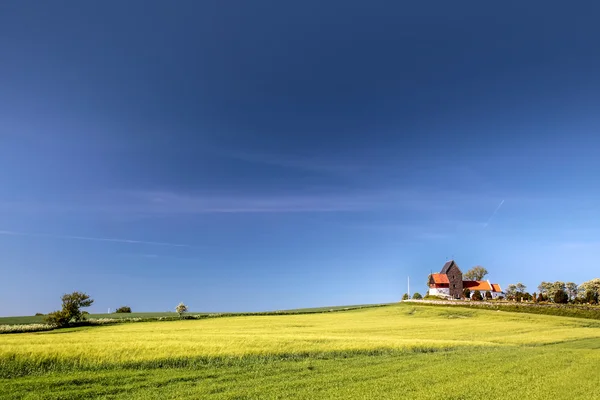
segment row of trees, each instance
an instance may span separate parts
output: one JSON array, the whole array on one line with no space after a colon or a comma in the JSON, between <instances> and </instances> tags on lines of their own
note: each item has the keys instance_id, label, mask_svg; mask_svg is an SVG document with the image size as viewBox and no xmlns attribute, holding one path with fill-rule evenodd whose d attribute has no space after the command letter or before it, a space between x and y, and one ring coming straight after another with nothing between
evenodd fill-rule
<instances>
[{"instance_id":1,"label":"row of trees","mask_svg":"<svg viewBox=\"0 0 600 400\"><path fill-rule=\"evenodd\" d=\"M64 294L61 298L62 302L62 306L61 310L54 311L44 316L44 321L50 325L58 327L65 327L74 322L76 323L85 320L85 315L89 313L80 309L91 306L94 301L88 294L78 291L68 294ZM179 303L175 309L181 319L188 310L188 307L183 303ZM131 307L125 306L116 310L117 313L131 313Z\"/></svg>"},{"instance_id":2,"label":"row of trees","mask_svg":"<svg viewBox=\"0 0 600 400\"><path fill-rule=\"evenodd\" d=\"M600 278L596 278L578 285L573 282L563 282L559 281L553 282L549 282L543 281L537 288L538 292L530 294L524 284L520 283L508 285L505 291L507 299L518 301L529 301L540 302L547 301L560 304L575 303L582 303L597 304L600 296Z\"/></svg>"}]
</instances>

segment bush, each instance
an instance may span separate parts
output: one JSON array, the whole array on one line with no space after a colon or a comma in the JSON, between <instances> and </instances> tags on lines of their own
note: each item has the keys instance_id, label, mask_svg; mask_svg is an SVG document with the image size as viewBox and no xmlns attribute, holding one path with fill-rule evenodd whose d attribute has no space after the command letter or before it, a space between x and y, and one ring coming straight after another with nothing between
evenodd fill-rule
<instances>
[{"instance_id":1,"label":"bush","mask_svg":"<svg viewBox=\"0 0 600 400\"><path fill-rule=\"evenodd\" d=\"M487 291L486 292L485 296L486 300L491 300L493 298L491 292Z\"/></svg>"},{"instance_id":2,"label":"bush","mask_svg":"<svg viewBox=\"0 0 600 400\"><path fill-rule=\"evenodd\" d=\"M478 301L482 301L483 299L483 298L480 291L479 290L475 290L472 295L471 298L473 300Z\"/></svg>"},{"instance_id":3,"label":"bush","mask_svg":"<svg viewBox=\"0 0 600 400\"><path fill-rule=\"evenodd\" d=\"M55 311L48 314L44 317L44 321L49 325L59 327L63 327L68 325L71 319L71 317L63 310Z\"/></svg>"},{"instance_id":4,"label":"bush","mask_svg":"<svg viewBox=\"0 0 600 400\"><path fill-rule=\"evenodd\" d=\"M406 293L402 296L402 300L408 300L409 298L409 297L408 293Z\"/></svg>"},{"instance_id":5,"label":"bush","mask_svg":"<svg viewBox=\"0 0 600 400\"><path fill-rule=\"evenodd\" d=\"M554 302L558 304L567 304L569 300L567 293L563 290L557 290L554 296Z\"/></svg>"},{"instance_id":6,"label":"bush","mask_svg":"<svg viewBox=\"0 0 600 400\"><path fill-rule=\"evenodd\" d=\"M415 299L419 300L423 298L423 297L420 293L416 292L415 292L412 298Z\"/></svg>"},{"instance_id":7,"label":"bush","mask_svg":"<svg viewBox=\"0 0 600 400\"><path fill-rule=\"evenodd\" d=\"M471 293L470 289L466 288L463 291L463 293L464 297L468 299L469 298L471 297Z\"/></svg>"},{"instance_id":8,"label":"bush","mask_svg":"<svg viewBox=\"0 0 600 400\"><path fill-rule=\"evenodd\" d=\"M599 299L598 293L591 290L587 290L585 294L585 301L590 304L597 304Z\"/></svg>"},{"instance_id":9,"label":"bush","mask_svg":"<svg viewBox=\"0 0 600 400\"><path fill-rule=\"evenodd\" d=\"M537 302L542 302L546 300L543 294L543 293L540 292L537 299Z\"/></svg>"},{"instance_id":10,"label":"bush","mask_svg":"<svg viewBox=\"0 0 600 400\"><path fill-rule=\"evenodd\" d=\"M125 306L118 308L116 311L116 313L130 313L132 312L130 307L126 306Z\"/></svg>"},{"instance_id":11,"label":"bush","mask_svg":"<svg viewBox=\"0 0 600 400\"><path fill-rule=\"evenodd\" d=\"M36 313L35 316L44 316L44 314L42 313Z\"/></svg>"}]
</instances>

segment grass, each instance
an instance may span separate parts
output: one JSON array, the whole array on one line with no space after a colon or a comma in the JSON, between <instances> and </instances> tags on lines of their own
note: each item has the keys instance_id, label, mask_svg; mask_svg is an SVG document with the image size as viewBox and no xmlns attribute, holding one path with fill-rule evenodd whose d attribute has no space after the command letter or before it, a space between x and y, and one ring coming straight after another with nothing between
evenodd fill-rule
<instances>
[{"instance_id":1,"label":"grass","mask_svg":"<svg viewBox=\"0 0 600 400\"><path fill-rule=\"evenodd\" d=\"M432 302L427 300L420 304L427 304L432 306L477 308L536 314L561 316L583 318L600 320L600 306L594 305L580 305L566 304L568 305L545 303L519 303L504 301L481 302L471 301L434 301ZM411 302L415 302L413 299Z\"/></svg>"},{"instance_id":2,"label":"grass","mask_svg":"<svg viewBox=\"0 0 600 400\"><path fill-rule=\"evenodd\" d=\"M475 309L433 307L410 304L353 310L347 312L257 316L112 325L0 336L0 385L6 398L218 398L408 398L423 399L444 398L465 399L505 397L547 398L549 392L556 398L588 398L596 391L600 373L597 366L600 361L600 321Z\"/></svg>"},{"instance_id":3,"label":"grass","mask_svg":"<svg viewBox=\"0 0 600 400\"><path fill-rule=\"evenodd\" d=\"M318 313L334 311L343 311L351 309L365 308L382 306L386 304L364 304L362 305L336 306L326 307L309 308L282 310L263 312L211 313L202 312L198 313L192 312L187 314L193 315L208 316L234 316L257 315L303 314ZM88 319L92 320L109 318L112 319L121 319L140 318L144 320L163 319L179 319L177 312L138 312L136 313L119 313L91 314L87 315ZM44 316L14 316L12 317L0 317L0 325L15 325L42 324L44 321Z\"/></svg>"}]
</instances>

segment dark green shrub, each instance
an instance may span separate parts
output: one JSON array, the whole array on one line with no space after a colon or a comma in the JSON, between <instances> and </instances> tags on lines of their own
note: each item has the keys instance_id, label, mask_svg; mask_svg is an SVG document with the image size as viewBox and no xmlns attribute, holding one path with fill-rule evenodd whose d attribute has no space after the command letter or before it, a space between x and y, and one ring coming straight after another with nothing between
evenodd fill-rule
<instances>
[{"instance_id":1,"label":"dark green shrub","mask_svg":"<svg viewBox=\"0 0 600 400\"><path fill-rule=\"evenodd\" d=\"M585 301L588 303L593 304L597 304L599 299L598 293L591 290L587 290L585 294Z\"/></svg>"},{"instance_id":2,"label":"dark green shrub","mask_svg":"<svg viewBox=\"0 0 600 400\"><path fill-rule=\"evenodd\" d=\"M463 293L464 297L468 299L469 297L470 299L471 293L470 289L466 288L463 291Z\"/></svg>"},{"instance_id":3,"label":"dark green shrub","mask_svg":"<svg viewBox=\"0 0 600 400\"><path fill-rule=\"evenodd\" d=\"M415 299L419 300L423 298L423 297L420 293L416 292L414 293L412 298Z\"/></svg>"},{"instance_id":4,"label":"dark green shrub","mask_svg":"<svg viewBox=\"0 0 600 400\"><path fill-rule=\"evenodd\" d=\"M408 300L409 298L409 297L408 293L406 293L402 296L402 300Z\"/></svg>"},{"instance_id":5,"label":"dark green shrub","mask_svg":"<svg viewBox=\"0 0 600 400\"><path fill-rule=\"evenodd\" d=\"M483 299L483 298L480 291L479 290L475 290L472 295L471 298L473 300L478 301L482 301Z\"/></svg>"},{"instance_id":6,"label":"dark green shrub","mask_svg":"<svg viewBox=\"0 0 600 400\"><path fill-rule=\"evenodd\" d=\"M487 291L486 292L485 296L486 300L490 300L492 299L492 295L491 292Z\"/></svg>"},{"instance_id":7,"label":"dark green shrub","mask_svg":"<svg viewBox=\"0 0 600 400\"><path fill-rule=\"evenodd\" d=\"M564 290L560 289L562 290L557 290L555 294L554 295L554 302L558 304L567 304L569 300L567 293Z\"/></svg>"},{"instance_id":8,"label":"dark green shrub","mask_svg":"<svg viewBox=\"0 0 600 400\"><path fill-rule=\"evenodd\" d=\"M44 314L42 313L36 313L35 316L44 316Z\"/></svg>"},{"instance_id":9,"label":"dark green shrub","mask_svg":"<svg viewBox=\"0 0 600 400\"><path fill-rule=\"evenodd\" d=\"M53 326L62 327L67 326L72 318L63 310L55 311L48 314L44 317L44 321L48 324Z\"/></svg>"},{"instance_id":10,"label":"dark green shrub","mask_svg":"<svg viewBox=\"0 0 600 400\"><path fill-rule=\"evenodd\" d=\"M116 311L116 313L130 313L132 312L130 307L126 306L125 306L118 308Z\"/></svg>"}]
</instances>

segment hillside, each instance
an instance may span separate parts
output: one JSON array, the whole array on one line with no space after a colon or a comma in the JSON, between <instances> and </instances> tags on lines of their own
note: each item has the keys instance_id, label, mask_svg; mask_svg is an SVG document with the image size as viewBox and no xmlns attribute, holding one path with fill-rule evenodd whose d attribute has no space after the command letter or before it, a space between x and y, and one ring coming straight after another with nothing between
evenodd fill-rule
<instances>
[{"instance_id":1,"label":"hillside","mask_svg":"<svg viewBox=\"0 0 600 400\"><path fill-rule=\"evenodd\" d=\"M404 304L334 313L269 316L247 316L228 318L123 324L100 327L87 327L32 334L8 334L0 337L0 383L14 399L33 391L51 399L59 387L62 398L79 398L88 392L115 398L213 397L218 398L314 398L315 393L330 398L367 397L406 398L406 392L416 399L443 398L477 399L498 392L509 398L519 395L535 399L547 398L547 393L554 393L557 398L588 398L596 389L593 376L600 377L597 366L600 361L600 345L600 321L473 309L452 309Z\"/></svg>"}]
</instances>

